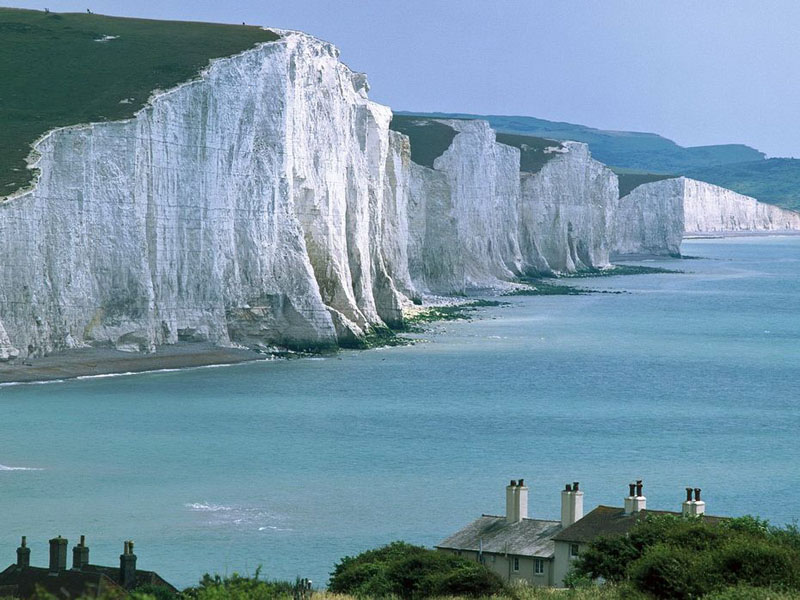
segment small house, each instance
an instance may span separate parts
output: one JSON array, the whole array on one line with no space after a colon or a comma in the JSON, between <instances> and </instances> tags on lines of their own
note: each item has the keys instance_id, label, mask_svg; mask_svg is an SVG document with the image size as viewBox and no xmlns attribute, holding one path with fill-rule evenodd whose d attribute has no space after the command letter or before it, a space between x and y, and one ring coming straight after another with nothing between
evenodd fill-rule
<instances>
[{"instance_id":1,"label":"small house","mask_svg":"<svg viewBox=\"0 0 800 600\"><path fill-rule=\"evenodd\" d=\"M80 543L73 547L73 562L71 570L67 568L67 554L68 540L59 536L49 541L49 564L48 568L31 566L31 550L27 546L27 541L24 535L17 551L17 561L0 573L0 597L31 598L37 594L37 590L43 590L56 598L65 599L84 597L96 598L103 597L121 597L138 587L145 585L164 588L173 592L178 590L154 572L137 569L137 558L133 551L134 545L132 541L125 541L119 568L90 564L89 559L89 548L85 542L85 536L81 536Z\"/></svg>"}]
</instances>

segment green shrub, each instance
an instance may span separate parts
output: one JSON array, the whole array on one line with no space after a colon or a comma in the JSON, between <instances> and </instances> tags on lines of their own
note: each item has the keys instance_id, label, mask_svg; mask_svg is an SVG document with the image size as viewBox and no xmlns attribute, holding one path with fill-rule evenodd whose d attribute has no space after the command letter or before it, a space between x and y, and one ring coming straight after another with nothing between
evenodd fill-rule
<instances>
[{"instance_id":1,"label":"green shrub","mask_svg":"<svg viewBox=\"0 0 800 600\"><path fill-rule=\"evenodd\" d=\"M662 545L656 545L648 550L644 556L633 563L630 568L630 578L638 589L652 594L657 598L681 600L700 597L705 591L702 579L698 580L696 570L692 558L692 554L674 546Z\"/></svg>"},{"instance_id":2,"label":"green shrub","mask_svg":"<svg viewBox=\"0 0 800 600\"><path fill-rule=\"evenodd\" d=\"M789 547L772 542L767 539L754 539L750 537L740 536L731 540L712 555L713 569L729 584L744 584L755 587L779 587L785 589L800 589L800 555Z\"/></svg>"},{"instance_id":3,"label":"green shrub","mask_svg":"<svg viewBox=\"0 0 800 600\"><path fill-rule=\"evenodd\" d=\"M754 517L745 517L712 522L702 519L667 515L649 517L636 525L627 535L599 539L590 544L575 565L574 577L600 578L613 582L628 582L637 589L658 598L697 598L712 592L718 594L738 586L761 589L800 590L800 533L795 525L783 528L770 526L768 522Z\"/></svg>"},{"instance_id":4,"label":"green shrub","mask_svg":"<svg viewBox=\"0 0 800 600\"><path fill-rule=\"evenodd\" d=\"M291 597L295 589L294 584L286 581L270 581L260 579L260 566L253 577L244 577L235 573L231 576L223 578L218 575L212 576L205 573L198 586L184 590L181 595L184 600L269 600L279 597Z\"/></svg>"},{"instance_id":5,"label":"green shrub","mask_svg":"<svg viewBox=\"0 0 800 600\"><path fill-rule=\"evenodd\" d=\"M361 597L384 597L393 595L403 598L424 598L438 596L487 596L504 592L504 585L498 577L483 565L457 556L399 542L395 542L381 548L367 551L355 557L345 557L335 566L329 582L329 590L335 593L350 594Z\"/></svg>"}]
</instances>

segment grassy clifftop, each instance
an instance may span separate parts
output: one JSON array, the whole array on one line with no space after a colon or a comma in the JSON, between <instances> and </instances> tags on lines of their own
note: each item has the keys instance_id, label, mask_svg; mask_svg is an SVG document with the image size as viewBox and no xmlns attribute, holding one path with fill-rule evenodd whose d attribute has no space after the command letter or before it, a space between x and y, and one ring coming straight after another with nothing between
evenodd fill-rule
<instances>
[{"instance_id":1,"label":"grassy clifftop","mask_svg":"<svg viewBox=\"0 0 800 600\"><path fill-rule=\"evenodd\" d=\"M92 14L56 13L4 8L0 8L0 162L0 200L30 182L32 174L26 167L25 159L36 139L52 128L81 123L129 118L144 105L153 90L170 88L193 77L214 58L236 54L259 43L278 39L278 34L253 26L118 18Z\"/></svg>"}]
</instances>

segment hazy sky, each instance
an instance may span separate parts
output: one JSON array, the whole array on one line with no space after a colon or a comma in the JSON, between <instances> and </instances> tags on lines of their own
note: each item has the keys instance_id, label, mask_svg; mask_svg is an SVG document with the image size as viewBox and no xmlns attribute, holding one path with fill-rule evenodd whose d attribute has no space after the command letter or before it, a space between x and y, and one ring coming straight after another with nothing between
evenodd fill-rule
<instances>
[{"instance_id":1,"label":"hazy sky","mask_svg":"<svg viewBox=\"0 0 800 600\"><path fill-rule=\"evenodd\" d=\"M15 6L60 11L86 10L113 15L258 24L306 31L335 43L342 51L341 57L351 68L368 73L372 98L400 110L441 111L528 115L609 129L654 131L685 145L748 143L773 156L800 156L800 2L794 0L406 0L387 1L321 0L39 0L6 0Z\"/></svg>"}]
</instances>

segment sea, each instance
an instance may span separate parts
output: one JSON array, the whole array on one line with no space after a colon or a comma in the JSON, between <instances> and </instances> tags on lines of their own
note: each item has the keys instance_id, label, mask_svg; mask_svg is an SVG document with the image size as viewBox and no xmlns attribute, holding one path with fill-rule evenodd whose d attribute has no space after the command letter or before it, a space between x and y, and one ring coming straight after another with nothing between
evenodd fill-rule
<instances>
[{"instance_id":1,"label":"sea","mask_svg":"<svg viewBox=\"0 0 800 600\"><path fill-rule=\"evenodd\" d=\"M48 565L47 539L60 535L74 542L85 533L94 564L118 565L124 540L134 540L139 568L154 570L180 588L195 584L204 573L253 575L285 579L306 577L323 587L334 565L343 557L396 540L431 546L482 514L503 515L507 481L523 477L530 488L529 517L559 519L560 491L567 482L580 481L587 512L599 504L621 506L630 481L642 478L649 508L679 510L686 486L701 487L709 515L758 515L780 526L800 519L800 236L686 240L681 251L695 258L641 263L684 272L576 279L569 283L608 292L576 296L507 297L508 305L480 309L467 321L438 323L414 345L300 359L267 361L222 367L0 387L0 570L14 561L20 536L27 535L34 565Z\"/></svg>"}]
</instances>

